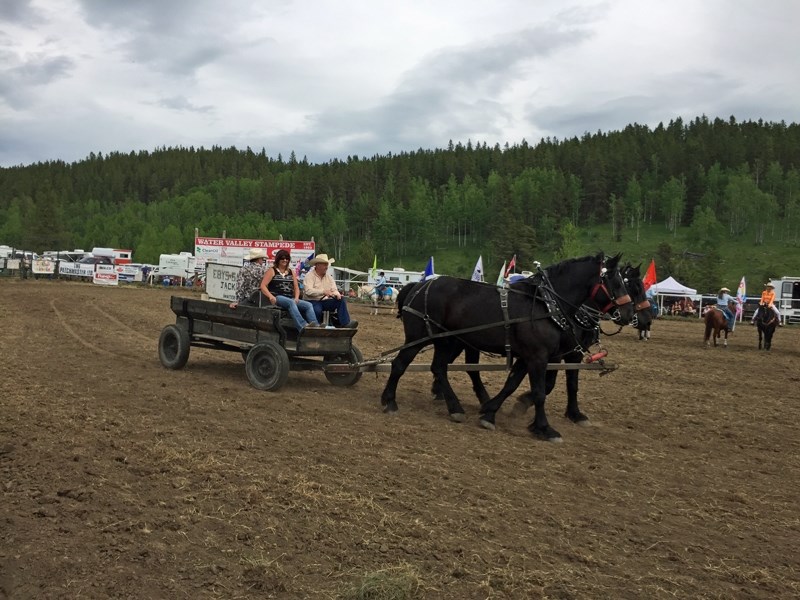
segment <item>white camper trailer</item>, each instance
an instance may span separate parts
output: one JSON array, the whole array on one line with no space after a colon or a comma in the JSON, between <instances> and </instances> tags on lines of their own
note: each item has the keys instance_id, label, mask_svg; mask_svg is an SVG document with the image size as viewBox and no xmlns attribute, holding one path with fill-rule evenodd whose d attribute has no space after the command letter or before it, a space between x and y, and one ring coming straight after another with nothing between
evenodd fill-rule
<instances>
[{"instance_id":1,"label":"white camper trailer","mask_svg":"<svg viewBox=\"0 0 800 600\"><path fill-rule=\"evenodd\" d=\"M779 279L770 280L775 288L775 292L776 298L775 302L784 323L800 323L800 277L792 277L786 276Z\"/></svg>"}]
</instances>

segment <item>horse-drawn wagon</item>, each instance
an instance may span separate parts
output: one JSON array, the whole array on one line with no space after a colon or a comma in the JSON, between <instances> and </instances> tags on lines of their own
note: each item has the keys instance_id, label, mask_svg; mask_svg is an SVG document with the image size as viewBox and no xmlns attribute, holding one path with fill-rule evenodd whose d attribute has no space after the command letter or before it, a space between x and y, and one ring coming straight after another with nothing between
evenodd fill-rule
<instances>
[{"instance_id":1,"label":"horse-drawn wagon","mask_svg":"<svg viewBox=\"0 0 800 600\"><path fill-rule=\"evenodd\" d=\"M352 342L357 329L339 328L307 328L298 332L286 312L273 307L263 308L240 306L233 310L225 303L173 296L171 300L171 310L176 314L176 323L165 327L161 332L158 345L159 358L163 366L170 369L181 369L187 364L191 346L241 353L245 360L245 368L248 379L255 388L268 391L278 390L287 382L289 371L312 370L323 371L329 382L338 386L351 386L361 378L361 370L348 366L362 363L362 354ZM335 365L348 367L336 370L330 368Z\"/></svg>"}]
</instances>

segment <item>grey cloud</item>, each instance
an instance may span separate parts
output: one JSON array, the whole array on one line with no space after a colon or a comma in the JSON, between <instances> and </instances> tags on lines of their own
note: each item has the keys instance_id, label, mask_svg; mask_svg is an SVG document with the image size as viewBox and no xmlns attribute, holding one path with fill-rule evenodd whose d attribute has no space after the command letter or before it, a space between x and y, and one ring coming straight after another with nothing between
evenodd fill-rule
<instances>
[{"instance_id":1,"label":"grey cloud","mask_svg":"<svg viewBox=\"0 0 800 600\"><path fill-rule=\"evenodd\" d=\"M182 111L188 111L202 113L209 113L213 111L213 106L207 105L199 106L192 104L185 96L172 96L174 97L164 98L153 104L173 110Z\"/></svg>"},{"instance_id":2,"label":"grey cloud","mask_svg":"<svg viewBox=\"0 0 800 600\"><path fill-rule=\"evenodd\" d=\"M226 35L238 28L239 24L247 18L247 7L241 6L235 10L220 10L220 4L212 0L139 0L121 3L98 0L81 0L80 4L87 23L95 27L103 27L117 31L121 40L120 47L130 60L148 64L151 68L175 76L191 76L201 67L215 62L233 51L239 42L233 42L226 39Z\"/></svg>"},{"instance_id":3,"label":"grey cloud","mask_svg":"<svg viewBox=\"0 0 800 600\"><path fill-rule=\"evenodd\" d=\"M33 25L41 21L39 12L33 8L31 0L3 0L0 4L0 22L7 22L25 26Z\"/></svg>"},{"instance_id":4,"label":"grey cloud","mask_svg":"<svg viewBox=\"0 0 800 600\"><path fill-rule=\"evenodd\" d=\"M741 82L725 77L718 73L703 71L685 71L654 77L649 81L640 82L641 93L603 98L589 90L588 96L566 104L543 106L528 105L526 113L532 129L563 139L603 130L603 131L618 130L633 122L653 126L679 116L688 114L692 117L708 112L711 107L718 106L720 98L736 96L741 87Z\"/></svg>"},{"instance_id":5,"label":"grey cloud","mask_svg":"<svg viewBox=\"0 0 800 600\"><path fill-rule=\"evenodd\" d=\"M37 57L12 68L0 70L0 96L13 108L21 108L33 92L33 88L46 85L67 75L74 68L74 62L71 58L64 56L57 56L53 57ZM6 52L6 57L10 56Z\"/></svg>"},{"instance_id":6,"label":"grey cloud","mask_svg":"<svg viewBox=\"0 0 800 600\"><path fill-rule=\"evenodd\" d=\"M329 111L310 116L306 130L278 139L279 143L292 144L294 149L304 146L321 148L331 154L363 154L374 148L405 149L431 146L431 139L437 140L436 145L443 146L450 140L497 138L512 115L502 104L491 99L520 79L522 67L526 64L582 42L592 34L589 30L547 28L541 27L511 33L484 43L434 53L405 75L395 92L370 109L359 111Z\"/></svg>"}]
</instances>

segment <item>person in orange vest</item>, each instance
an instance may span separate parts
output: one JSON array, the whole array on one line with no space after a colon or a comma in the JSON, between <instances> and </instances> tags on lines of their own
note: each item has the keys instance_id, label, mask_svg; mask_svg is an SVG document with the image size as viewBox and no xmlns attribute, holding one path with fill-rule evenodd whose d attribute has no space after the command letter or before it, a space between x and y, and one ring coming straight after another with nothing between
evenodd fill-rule
<instances>
[{"instance_id":1,"label":"person in orange vest","mask_svg":"<svg viewBox=\"0 0 800 600\"><path fill-rule=\"evenodd\" d=\"M780 320L780 314L774 303L775 297L774 284L767 282L761 296L760 305L764 305L767 306L773 310L777 317L779 326L783 326L783 324ZM751 320L751 325L755 325L756 318L761 307L760 306L755 312Z\"/></svg>"}]
</instances>

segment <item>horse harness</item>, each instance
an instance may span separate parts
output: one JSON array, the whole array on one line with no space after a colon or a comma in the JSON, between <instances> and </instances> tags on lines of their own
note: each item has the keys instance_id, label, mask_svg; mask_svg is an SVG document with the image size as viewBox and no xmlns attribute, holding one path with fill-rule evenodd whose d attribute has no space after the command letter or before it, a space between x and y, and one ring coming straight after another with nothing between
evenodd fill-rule
<instances>
[{"instance_id":1,"label":"horse harness","mask_svg":"<svg viewBox=\"0 0 800 600\"><path fill-rule=\"evenodd\" d=\"M434 280L425 281L420 288L416 289L401 310L423 319L429 336L382 353L381 356L395 353L408 347L427 343L437 338L458 336L503 325L505 330L505 342L504 347L508 369L513 361L511 346L511 325L518 323L544 319L551 319L558 328L571 334L576 345L572 352L579 352L584 356L590 356L590 352L580 343L574 329L596 330L595 340L599 339L599 314L607 312L615 306L621 306L631 301L629 295L617 300L604 283L607 271L603 267L600 274L601 280L593 288L588 300L595 300L598 291L603 290L610 302L599 311L583 306L577 308L574 316L570 318L563 310L561 304L564 300L555 292L545 270L537 265L538 273L530 278L535 286L534 293L504 287L497 289L504 321L479 325L451 331L446 330L443 325L431 318L427 311L429 291ZM510 318L509 313L509 292L532 297L534 308L536 299L541 300L547 309L547 315L535 316L532 309L531 316ZM412 307L411 303L420 293L424 293L423 300L424 313ZM444 331L434 332L432 325Z\"/></svg>"}]
</instances>

